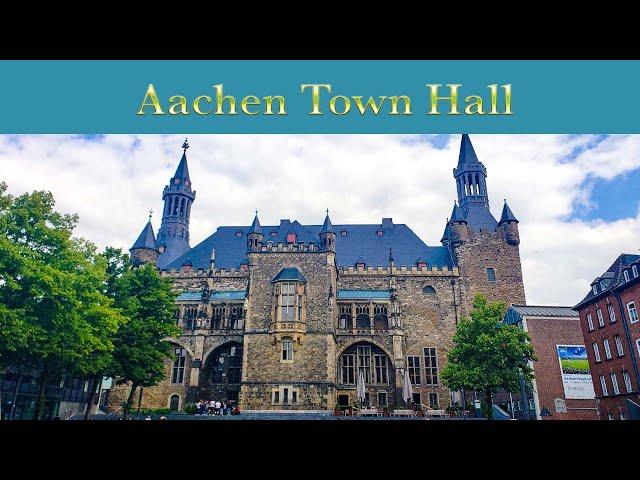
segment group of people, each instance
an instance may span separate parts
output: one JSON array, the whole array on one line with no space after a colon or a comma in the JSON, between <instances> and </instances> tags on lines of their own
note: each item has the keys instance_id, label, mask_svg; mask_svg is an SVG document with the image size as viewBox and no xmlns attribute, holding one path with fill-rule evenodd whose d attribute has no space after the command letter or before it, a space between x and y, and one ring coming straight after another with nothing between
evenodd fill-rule
<instances>
[{"instance_id":1,"label":"group of people","mask_svg":"<svg viewBox=\"0 0 640 480\"><path fill-rule=\"evenodd\" d=\"M212 400L208 401L204 400L199 400L196 404L196 415L237 415L241 413L237 405L234 406L230 400L223 402Z\"/></svg>"}]
</instances>

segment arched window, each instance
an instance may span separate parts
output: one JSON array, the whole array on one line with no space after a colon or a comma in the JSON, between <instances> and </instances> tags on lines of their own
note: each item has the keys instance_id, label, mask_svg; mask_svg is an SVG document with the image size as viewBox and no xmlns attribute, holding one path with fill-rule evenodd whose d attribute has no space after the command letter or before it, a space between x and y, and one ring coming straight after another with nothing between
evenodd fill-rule
<instances>
[{"instance_id":1,"label":"arched window","mask_svg":"<svg viewBox=\"0 0 640 480\"><path fill-rule=\"evenodd\" d=\"M376 304L374 307L374 329L379 330L388 330L388 312L387 305L383 304Z\"/></svg>"},{"instance_id":2,"label":"arched window","mask_svg":"<svg viewBox=\"0 0 640 480\"><path fill-rule=\"evenodd\" d=\"M351 305L340 305L339 326L340 329L352 329L352 324Z\"/></svg>"},{"instance_id":3,"label":"arched window","mask_svg":"<svg viewBox=\"0 0 640 480\"><path fill-rule=\"evenodd\" d=\"M434 287L430 285L428 285L423 288L423 293L426 294L431 295L435 295L436 293L436 291Z\"/></svg>"},{"instance_id":4,"label":"arched window","mask_svg":"<svg viewBox=\"0 0 640 480\"><path fill-rule=\"evenodd\" d=\"M368 304L356 305L356 329L370 329L370 323L369 306Z\"/></svg>"},{"instance_id":5,"label":"arched window","mask_svg":"<svg viewBox=\"0 0 640 480\"><path fill-rule=\"evenodd\" d=\"M179 410L180 396L176 394L172 394L170 398L169 405L169 409L172 411L177 411Z\"/></svg>"},{"instance_id":6,"label":"arched window","mask_svg":"<svg viewBox=\"0 0 640 480\"><path fill-rule=\"evenodd\" d=\"M376 345L365 342L360 342L349 347L341 354L338 367L339 367L338 377L341 384L353 385L357 383L358 373L362 370L366 386L373 385L393 385L393 369L390 359L382 349Z\"/></svg>"},{"instance_id":7,"label":"arched window","mask_svg":"<svg viewBox=\"0 0 640 480\"><path fill-rule=\"evenodd\" d=\"M212 325L212 329L223 329L224 327L225 308L224 305L215 305L213 308Z\"/></svg>"},{"instance_id":8,"label":"arched window","mask_svg":"<svg viewBox=\"0 0 640 480\"><path fill-rule=\"evenodd\" d=\"M231 342L222 345L206 357L205 370L200 376L199 388L201 392L207 392L208 398L222 399L237 400L240 388L242 365L242 344L235 342Z\"/></svg>"}]
</instances>

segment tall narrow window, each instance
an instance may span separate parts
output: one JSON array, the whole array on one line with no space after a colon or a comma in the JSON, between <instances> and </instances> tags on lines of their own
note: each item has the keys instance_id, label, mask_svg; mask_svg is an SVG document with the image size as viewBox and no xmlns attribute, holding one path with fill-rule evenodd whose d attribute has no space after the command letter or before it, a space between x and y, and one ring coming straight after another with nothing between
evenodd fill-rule
<instances>
[{"instance_id":1,"label":"tall narrow window","mask_svg":"<svg viewBox=\"0 0 640 480\"><path fill-rule=\"evenodd\" d=\"M624 278L624 281L627 282L631 279L630 278L629 270L624 270L623 274Z\"/></svg>"},{"instance_id":2,"label":"tall narrow window","mask_svg":"<svg viewBox=\"0 0 640 480\"><path fill-rule=\"evenodd\" d=\"M638 322L639 319L638 314L636 307L635 302L632 301L627 304L627 307L629 315L629 321L630 323L634 323Z\"/></svg>"},{"instance_id":3,"label":"tall narrow window","mask_svg":"<svg viewBox=\"0 0 640 480\"><path fill-rule=\"evenodd\" d=\"M595 361L597 362L601 362L601 358L598 344L594 342L592 345L594 353Z\"/></svg>"},{"instance_id":4,"label":"tall narrow window","mask_svg":"<svg viewBox=\"0 0 640 480\"><path fill-rule=\"evenodd\" d=\"M293 359L293 340L290 338L284 338L282 341L282 360L285 361L292 361Z\"/></svg>"},{"instance_id":5,"label":"tall narrow window","mask_svg":"<svg viewBox=\"0 0 640 480\"><path fill-rule=\"evenodd\" d=\"M388 405L387 402L387 393L385 392L378 392L377 397L378 395L378 406L381 407L385 407Z\"/></svg>"},{"instance_id":6,"label":"tall narrow window","mask_svg":"<svg viewBox=\"0 0 640 480\"><path fill-rule=\"evenodd\" d=\"M420 360L420 356L408 356L407 359L408 370L410 382L413 385L421 385L421 377Z\"/></svg>"},{"instance_id":7,"label":"tall narrow window","mask_svg":"<svg viewBox=\"0 0 640 480\"><path fill-rule=\"evenodd\" d=\"M371 372L371 346L357 346L358 368L358 372L362 371L364 375L364 379L367 384L371 383L372 379Z\"/></svg>"},{"instance_id":8,"label":"tall narrow window","mask_svg":"<svg viewBox=\"0 0 640 480\"><path fill-rule=\"evenodd\" d=\"M603 344L605 352L605 358L607 359L611 359L612 357L609 343L608 339L604 339L603 342Z\"/></svg>"},{"instance_id":9,"label":"tall narrow window","mask_svg":"<svg viewBox=\"0 0 640 480\"><path fill-rule=\"evenodd\" d=\"M616 318L615 311L612 305L610 303L607 307L610 320L610 323L614 323L616 322Z\"/></svg>"},{"instance_id":10,"label":"tall narrow window","mask_svg":"<svg viewBox=\"0 0 640 480\"><path fill-rule=\"evenodd\" d=\"M170 397L169 407L171 411L178 411L179 409L179 399L180 401L179 395L175 394Z\"/></svg>"},{"instance_id":11,"label":"tall narrow window","mask_svg":"<svg viewBox=\"0 0 640 480\"><path fill-rule=\"evenodd\" d=\"M623 344L620 335L615 335L614 338L617 354L618 357L622 357L624 355Z\"/></svg>"},{"instance_id":12,"label":"tall narrow window","mask_svg":"<svg viewBox=\"0 0 640 480\"><path fill-rule=\"evenodd\" d=\"M387 356L383 354L374 354L375 380L375 384L388 384L388 373Z\"/></svg>"},{"instance_id":13,"label":"tall narrow window","mask_svg":"<svg viewBox=\"0 0 640 480\"><path fill-rule=\"evenodd\" d=\"M605 325L605 323L602 311L599 307L596 311L597 316L598 320L599 327L604 327Z\"/></svg>"},{"instance_id":14,"label":"tall narrow window","mask_svg":"<svg viewBox=\"0 0 640 480\"><path fill-rule=\"evenodd\" d=\"M635 278L638 277L638 269L637 265L633 265L632 268L633 277Z\"/></svg>"},{"instance_id":15,"label":"tall narrow window","mask_svg":"<svg viewBox=\"0 0 640 480\"><path fill-rule=\"evenodd\" d=\"M600 382L603 396L608 396L608 390L605 377L604 376L600 376Z\"/></svg>"},{"instance_id":16,"label":"tall narrow window","mask_svg":"<svg viewBox=\"0 0 640 480\"><path fill-rule=\"evenodd\" d=\"M626 370L623 370L623 378L625 386L626 392L627 393L632 393L632 387L631 378L629 374Z\"/></svg>"},{"instance_id":17,"label":"tall narrow window","mask_svg":"<svg viewBox=\"0 0 640 480\"><path fill-rule=\"evenodd\" d=\"M341 357L341 376L340 380L342 384L355 384L355 355L351 354L343 354Z\"/></svg>"},{"instance_id":18,"label":"tall narrow window","mask_svg":"<svg viewBox=\"0 0 640 480\"><path fill-rule=\"evenodd\" d=\"M487 268L487 280L490 282L496 282L495 268Z\"/></svg>"},{"instance_id":19,"label":"tall narrow window","mask_svg":"<svg viewBox=\"0 0 640 480\"><path fill-rule=\"evenodd\" d=\"M438 385L438 364L437 357L436 348L429 347L424 349L424 355L425 377L425 385Z\"/></svg>"},{"instance_id":20,"label":"tall narrow window","mask_svg":"<svg viewBox=\"0 0 640 480\"><path fill-rule=\"evenodd\" d=\"M435 393L429 393L429 402L430 408L434 409L438 409L439 407L439 402L438 393L433 392Z\"/></svg>"},{"instance_id":21,"label":"tall narrow window","mask_svg":"<svg viewBox=\"0 0 640 480\"><path fill-rule=\"evenodd\" d=\"M611 373L610 376L612 384L613 392L614 395L616 395L620 394L620 392L617 380L617 376L615 373Z\"/></svg>"},{"instance_id":22,"label":"tall narrow window","mask_svg":"<svg viewBox=\"0 0 640 480\"><path fill-rule=\"evenodd\" d=\"M182 384L184 380L184 374L186 353L185 349L179 348L175 348L174 352L175 358L173 364L171 382L173 384Z\"/></svg>"},{"instance_id":23,"label":"tall narrow window","mask_svg":"<svg viewBox=\"0 0 640 480\"><path fill-rule=\"evenodd\" d=\"M586 316L589 332L594 330L594 326L592 317L591 313L588 313Z\"/></svg>"},{"instance_id":24,"label":"tall narrow window","mask_svg":"<svg viewBox=\"0 0 640 480\"><path fill-rule=\"evenodd\" d=\"M281 321L286 322L295 320L295 284L283 283L281 286L281 294L280 298L281 302L280 304L281 310Z\"/></svg>"}]
</instances>

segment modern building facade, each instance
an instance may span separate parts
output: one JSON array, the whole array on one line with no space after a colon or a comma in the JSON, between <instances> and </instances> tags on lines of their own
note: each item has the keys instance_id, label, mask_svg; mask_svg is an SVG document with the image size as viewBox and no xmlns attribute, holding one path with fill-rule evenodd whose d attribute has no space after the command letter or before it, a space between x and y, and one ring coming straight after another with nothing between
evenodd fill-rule
<instances>
[{"instance_id":1,"label":"modern building facade","mask_svg":"<svg viewBox=\"0 0 640 480\"><path fill-rule=\"evenodd\" d=\"M628 254L621 254L609 268L591 283L591 289L582 301L574 307L579 313L584 340L587 347L589 362L599 408L599 418L605 420L624 420L636 415L640 408L640 379L638 363L640 356L640 323L639 319L640 299L640 255Z\"/></svg>"},{"instance_id":2,"label":"modern building facade","mask_svg":"<svg viewBox=\"0 0 640 480\"><path fill-rule=\"evenodd\" d=\"M584 340L578 314L570 307L548 306L512 305L506 313L504 323L511 325L515 325L528 333L537 358L536 362L531 362L534 374L534 379L531 386L521 385L520 394L501 394L505 409L517 419L560 420L597 420L596 400L585 354Z\"/></svg>"},{"instance_id":3,"label":"modern building facade","mask_svg":"<svg viewBox=\"0 0 640 480\"><path fill-rule=\"evenodd\" d=\"M189 228L191 207L196 197L187 166L187 142L178 169L163 192L164 207L162 223L156 239L150 220L130 250L134 263L154 262L173 283L178 291L176 321L184 333L173 340L175 359L166 363L166 379L159 386L144 389L143 407L181 409L200 398L237 401L244 410L331 410L338 405L355 404L358 371L364 372L368 404L392 408L404 405L401 395L405 373L413 384L414 402L445 409L450 403L450 393L442 384L439 376L460 317L467 314L476 292L508 304L525 302L519 247L518 221L505 201L499 221L490 212L486 168L478 159L468 136L463 134L457 166L453 171L458 198L446 223L440 246L427 246L406 224L396 224L390 217L371 224L334 224L327 211L323 222L312 226L285 219L274 225L261 225L257 213L249 226L222 226L198 245L190 247ZM109 396L115 409L129 393L126 387L114 387Z\"/></svg>"}]
</instances>

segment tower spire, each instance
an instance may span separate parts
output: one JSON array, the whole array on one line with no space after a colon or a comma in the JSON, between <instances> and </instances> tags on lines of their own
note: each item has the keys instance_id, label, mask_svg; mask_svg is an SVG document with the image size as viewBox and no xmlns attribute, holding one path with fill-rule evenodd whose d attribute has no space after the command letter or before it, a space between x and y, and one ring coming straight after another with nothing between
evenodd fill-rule
<instances>
[{"instance_id":1,"label":"tower spire","mask_svg":"<svg viewBox=\"0 0 640 480\"><path fill-rule=\"evenodd\" d=\"M192 188L187 159L186 152L189 147L188 141L186 138L182 145L183 153L176 170L168 185L164 188L162 197L164 202L161 226L158 233L158 243L161 254L158 260L158 267L163 268L175 259L190 249L189 240L189 226L191 207L196 195Z\"/></svg>"}]
</instances>

